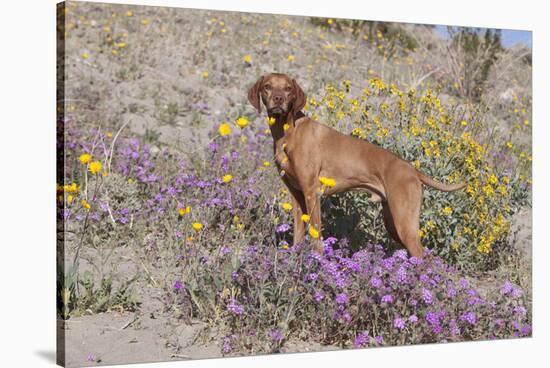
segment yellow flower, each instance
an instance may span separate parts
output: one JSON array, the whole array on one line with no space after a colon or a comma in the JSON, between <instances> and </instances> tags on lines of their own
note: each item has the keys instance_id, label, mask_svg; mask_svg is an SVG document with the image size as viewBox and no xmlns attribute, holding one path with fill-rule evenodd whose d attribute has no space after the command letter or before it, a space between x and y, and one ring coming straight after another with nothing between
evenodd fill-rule
<instances>
[{"instance_id":1,"label":"yellow flower","mask_svg":"<svg viewBox=\"0 0 550 368\"><path fill-rule=\"evenodd\" d=\"M311 237L316 239L319 238L319 232L312 226L310 226L308 232Z\"/></svg>"},{"instance_id":2,"label":"yellow flower","mask_svg":"<svg viewBox=\"0 0 550 368\"><path fill-rule=\"evenodd\" d=\"M201 74L202 77L204 78L208 78L209 74L208 71L203 71Z\"/></svg>"},{"instance_id":3,"label":"yellow flower","mask_svg":"<svg viewBox=\"0 0 550 368\"><path fill-rule=\"evenodd\" d=\"M233 179L232 175L228 174L226 175L224 175L222 179L224 183L228 183Z\"/></svg>"},{"instance_id":4,"label":"yellow flower","mask_svg":"<svg viewBox=\"0 0 550 368\"><path fill-rule=\"evenodd\" d=\"M67 201L70 205L71 204L74 198L74 196L72 195L68 195L67 197Z\"/></svg>"},{"instance_id":5,"label":"yellow flower","mask_svg":"<svg viewBox=\"0 0 550 368\"><path fill-rule=\"evenodd\" d=\"M90 209L91 207L91 205L84 199L81 200L81 205L86 209Z\"/></svg>"},{"instance_id":6,"label":"yellow flower","mask_svg":"<svg viewBox=\"0 0 550 368\"><path fill-rule=\"evenodd\" d=\"M287 58L287 59L289 62L293 62L295 59L294 55L290 54L289 54Z\"/></svg>"},{"instance_id":7,"label":"yellow flower","mask_svg":"<svg viewBox=\"0 0 550 368\"><path fill-rule=\"evenodd\" d=\"M110 139L110 138L114 137L113 136L112 132L107 132L106 135L106 137Z\"/></svg>"},{"instance_id":8,"label":"yellow flower","mask_svg":"<svg viewBox=\"0 0 550 368\"><path fill-rule=\"evenodd\" d=\"M76 183L73 182L70 187L70 192L76 193L77 192L80 190L80 186L77 187Z\"/></svg>"},{"instance_id":9,"label":"yellow flower","mask_svg":"<svg viewBox=\"0 0 550 368\"><path fill-rule=\"evenodd\" d=\"M483 187L482 189L486 196L490 197L494 194L494 190L492 186L489 184L488 184L484 186Z\"/></svg>"},{"instance_id":10,"label":"yellow flower","mask_svg":"<svg viewBox=\"0 0 550 368\"><path fill-rule=\"evenodd\" d=\"M362 137L363 135L363 130L361 128L357 127L358 128L354 128L351 133L353 136Z\"/></svg>"},{"instance_id":11,"label":"yellow flower","mask_svg":"<svg viewBox=\"0 0 550 368\"><path fill-rule=\"evenodd\" d=\"M87 59L89 58L89 54L86 52L85 51L82 55L82 58Z\"/></svg>"},{"instance_id":12,"label":"yellow flower","mask_svg":"<svg viewBox=\"0 0 550 368\"><path fill-rule=\"evenodd\" d=\"M112 55L117 55L118 53L119 52L115 49L114 49L111 51Z\"/></svg>"},{"instance_id":13,"label":"yellow flower","mask_svg":"<svg viewBox=\"0 0 550 368\"><path fill-rule=\"evenodd\" d=\"M269 167L270 166L270 162L268 161L264 161L263 164L264 167Z\"/></svg>"},{"instance_id":14,"label":"yellow flower","mask_svg":"<svg viewBox=\"0 0 550 368\"><path fill-rule=\"evenodd\" d=\"M303 214L301 217L302 221L306 222L307 224L310 220L310 216L306 214Z\"/></svg>"},{"instance_id":15,"label":"yellow flower","mask_svg":"<svg viewBox=\"0 0 550 368\"><path fill-rule=\"evenodd\" d=\"M285 123L283 126L283 130L286 131L289 129L289 124Z\"/></svg>"},{"instance_id":16,"label":"yellow flower","mask_svg":"<svg viewBox=\"0 0 550 368\"><path fill-rule=\"evenodd\" d=\"M288 244L283 244L281 247L281 249L286 250L290 249L289 248Z\"/></svg>"},{"instance_id":17,"label":"yellow flower","mask_svg":"<svg viewBox=\"0 0 550 368\"><path fill-rule=\"evenodd\" d=\"M79 158L80 163L82 164L86 164L90 162L92 158L90 154L84 153Z\"/></svg>"},{"instance_id":18,"label":"yellow flower","mask_svg":"<svg viewBox=\"0 0 550 368\"><path fill-rule=\"evenodd\" d=\"M268 125L271 126L275 124L276 123L276 119L272 117L268 117L267 120Z\"/></svg>"},{"instance_id":19,"label":"yellow flower","mask_svg":"<svg viewBox=\"0 0 550 368\"><path fill-rule=\"evenodd\" d=\"M203 228L203 225L199 222L194 222L192 225L193 229L198 232L199 231Z\"/></svg>"},{"instance_id":20,"label":"yellow flower","mask_svg":"<svg viewBox=\"0 0 550 368\"><path fill-rule=\"evenodd\" d=\"M447 206L444 209L443 207L442 213L446 216L447 216L451 215L453 211L451 207Z\"/></svg>"},{"instance_id":21,"label":"yellow flower","mask_svg":"<svg viewBox=\"0 0 550 368\"><path fill-rule=\"evenodd\" d=\"M237 126L238 126L242 129L246 127L249 123L248 119L247 119L243 117L239 117L235 122Z\"/></svg>"},{"instance_id":22,"label":"yellow flower","mask_svg":"<svg viewBox=\"0 0 550 368\"><path fill-rule=\"evenodd\" d=\"M101 170L102 164L98 161L93 161L95 162L91 162L88 166L88 170L93 174L95 174L97 173Z\"/></svg>"},{"instance_id":23,"label":"yellow flower","mask_svg":"<svg viewBox=\"0 0 550 368\"><path fill-rule=\"evenodd\" d=\"M134 179L130 178L128 178L127 182L128 180L128 183L132 184L134 181Z\"/></svg>"},{"instance_id":24,"label":"yellow flower","mask_svg":"<svg viewBox=\"0 0 550 368\"><path fill-rule=\"evenodd\" d=\"M178 209L178 212L180 216L184 216L186 214L190 213L191 209L191 207L190 206L186 206L184 209L183 207Z\"/></svg>"},{"instance_id":25,"label":"yellow flower","mask_svg":"<svg viewBox=\"0 0 550 368\"><path fill-rule=\"evenodd\" d=\"M108 172L107 171L103 171L102 173L102 177L107 177L108 176Z\"/></svg>"},{"instance_id":26,"label":"yellow flower","mask_svg":"<svg viewBox=\"0 0 550 368\"><path fill-rule=\"evenodd\" d=\"M333 187L336 185L336 181L334 179L326 177L321 176L320 178L319 176L319 180L324 186L329 187Z\"/></svg>"},{"instance_id":27,"label":"yellow flower","mask_svg":"<svg viewBox=\"0 0 550 368\"><path fill-rule=\"evenodd\" d=\"M231 134L231 127L230 125L226 123L222 123L219 128L218 131L221 136L225 136Z\"/></svg>"},{"instance_id":28,"label":"yellow flower","mask_svg":"<svg viewBox=\"0 0 550 368\"><path fill-rule=\"evenodd\" d=\"M293 208L291 204L287 202L283 202L285 203L282 203L282 208L286 211L288 212L292 210L292 208Z\"/></svg>"},{"instance_id":29,"label":"yellow flower","mask_svg":"<svg viewBox=\"0 0 550 368\"><path fill-rule=\"evenodd\" d=\"M132 17L133 15L133 13L130 9L128 12L127 10L126 16L128 17Z\"/></svg>"},{"instance_id":30,"label":"yellow flower","mask_svg":"<svg viewBox=\"0 0 550 368\"><path fill-rule=\"evenodd\" d=\"M246 63L251 63L251 56L247 54L248 55L244 55L244 58L243 58Z\"/></svg>"}]
</instances>

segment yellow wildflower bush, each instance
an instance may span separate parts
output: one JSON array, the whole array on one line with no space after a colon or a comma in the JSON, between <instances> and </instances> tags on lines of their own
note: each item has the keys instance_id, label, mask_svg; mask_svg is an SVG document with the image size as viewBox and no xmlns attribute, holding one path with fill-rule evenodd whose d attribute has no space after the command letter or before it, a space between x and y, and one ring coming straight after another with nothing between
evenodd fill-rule
<instances>
[{"instance_id":1,"label":"yellow wildflower bush","mask_svg":"<svg viewBox=\"0 0 550 368\"><path fill-rule=\"evenodd\" d=\"M310 96L309 101L323 101L309 106L310 114L317 116L318 120L339 130L390 150L409 162L417 169L439 181L446 183L467 182L467 187L463 190L447 194L428 187L424 192L420 232L423 245L433 250L451 264L467 269L485 269L494 264L495 251L503 248L510 229L511 216L521 207L529 202L531 169L528 148L507 145L507 137L498 138L489 136L490 126L484 125L479 107L464 111L449 103L443 103L434 90L427 88L423 91L403 90L378 78L372 78L359 90L361 95L353 95L349 81L342 82L340 86L328 84L322 97ZM328 219L327 230L338 236L350 236L352 244L366 238L378 242L389 241L381 218L380 207L367 201L368 195L345 193L324 201ZM517 129L529 127L522 122ZM470 121L467 116L476 117L476 121Z\"/></svg>"}]
</instances>

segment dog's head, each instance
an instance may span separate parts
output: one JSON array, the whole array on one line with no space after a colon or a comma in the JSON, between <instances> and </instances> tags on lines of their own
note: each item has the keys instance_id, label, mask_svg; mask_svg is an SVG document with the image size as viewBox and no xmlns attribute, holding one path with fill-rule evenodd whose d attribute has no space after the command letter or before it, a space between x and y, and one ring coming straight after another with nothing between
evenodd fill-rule
<instances>
[{"instance_id":1,"label":"dog's head","mask_svg":"<svg viewBox=\"0 0 550 368\"><path fill-rule=\"evenodd\" d=\"M250 89L248 93L248 98L251 105L255 107L259 114L261 111L261 103L263 102L270 116L279 115L288 115L289 113L293 116L303 108L306 102L306 98L303 91L296 81L284 74L276 73L272 73L260 77L254 85Z\"/></svg>"}]
</instances>

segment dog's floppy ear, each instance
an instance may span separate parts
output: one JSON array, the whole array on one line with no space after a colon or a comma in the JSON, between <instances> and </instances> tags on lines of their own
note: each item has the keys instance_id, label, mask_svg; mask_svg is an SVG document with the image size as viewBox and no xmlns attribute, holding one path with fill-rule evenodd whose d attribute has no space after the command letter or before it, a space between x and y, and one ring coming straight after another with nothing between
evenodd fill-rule
<instances>
[{"instance_id":1,"label":"dog's floppy ear","mask_svg":"<svg viewBox=\"0 0 550 368\"><path fill-rule=\"evenodd\" d=\"M260 115L262 113L261 112L260 89L264 78L262 75L249 90L248 93L248 99L251 105L257 110Z\"/></svg>"},{"instance_id":2,"label":"dog's floppy ear","mask_svg":"<svg viewBox=\"0 0 550 368\"><path fill-rule=\"evenodd\" d=\"M293 116L297 113L301 111L304 107L306 103L306 97L302 89L297 83L295 79L292 80L292 81L295 93L295 97L293 102L292 105L292 112Z\"/></svg>"}]
</instances>

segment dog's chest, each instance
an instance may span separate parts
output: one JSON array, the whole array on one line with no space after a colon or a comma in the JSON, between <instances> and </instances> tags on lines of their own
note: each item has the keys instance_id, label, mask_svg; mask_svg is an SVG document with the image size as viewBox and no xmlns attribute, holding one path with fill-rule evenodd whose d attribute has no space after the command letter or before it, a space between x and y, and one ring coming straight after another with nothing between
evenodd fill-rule
<instances>
[{"instance_id":1,"label":"dog's chest","mask_svg":"<svg viewBox=\"0 0 550 368\"><path fill-rule=\"evenodd\" d=\"M287 180L292 186L298 188L298 184L295 175L295 171L293 165L292 154L290 149L284 139L279 142L278 143L275 148L275 160L279 173L282 178Z\"/></svg>"}]
</instances>

